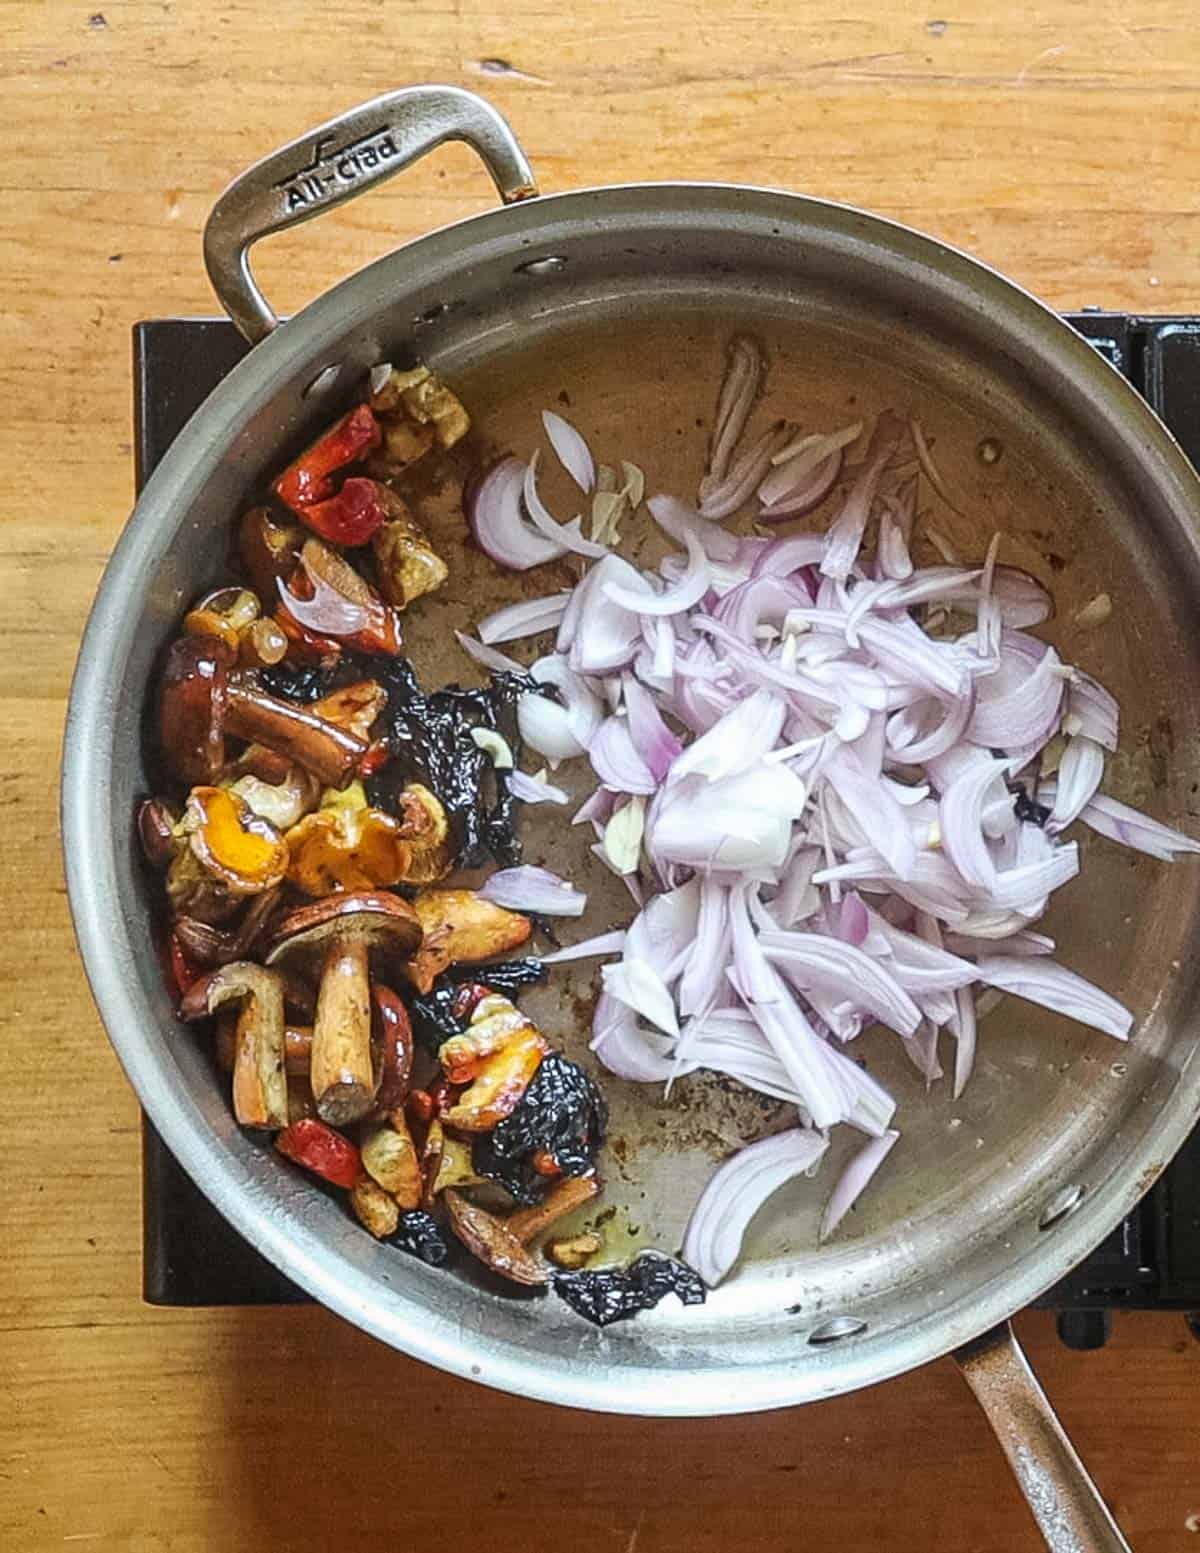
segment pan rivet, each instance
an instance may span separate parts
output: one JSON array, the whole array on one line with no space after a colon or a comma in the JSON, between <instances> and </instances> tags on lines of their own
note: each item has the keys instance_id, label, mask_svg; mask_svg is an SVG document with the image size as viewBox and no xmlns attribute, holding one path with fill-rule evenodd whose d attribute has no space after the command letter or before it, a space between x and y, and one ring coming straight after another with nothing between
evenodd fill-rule
<instances>
[{"instance_id":1,"label":"pan rivet","mask_svg":"<svg viewBox=\"0 0 1200 1553\"><path fill-rule=\"evenodd\" d=\"M977 456L984 465L995 465L1003 455L1003 445L999 440L993 437L988 437L979 442L976 450Z\"/></svg>"},{"instance_id":2,"label":"pan rivet","mask_svg":"<svg viewBox=\"0 0 1200 1553\"><path fill-rule=\"evenodd\" d=\"M832 1344L847 1338L861 1334L867 1330L868 1323L860 1319L848 1316L835 1316L824 1321L809 1334L808 1341L810 1345L820 1346Z\"/></svg>"},{"instance_id":3,"label":"pan rivet","mask_svg":"<svg viewBox=\"0 0 1200 1553\"><path fill-rule=\"evenodd\" d=\"M1079 1205L1085 1194L1085 1186L1075 1184L1061 1188L1052 1195L1044 1207L1038 1221L1039 1229L1046 1230L1063 1220Z\"/></svg>"},{"instance_id":4,"label":"pan rivet","mask_svg":"<svg viewBox=\"0 0 1200 1553\"><path fill-rule=\"evenodd\" d=\"M310 381L303 391L303 398L322 394L332 387L341 374L341 365L334 363L326 366Z\"/></svg>"},{"instance_id":5,"label":"pan rivet","mask_svg":"<svg viewBox=\"0 0 1200 1553\"><path fill-rule=\"evenodd\" d=\"M515 267L515 273L523 274L535 277L556 272L564 268L567 262L566 257L555 255L550 255L523 262Z\"/></svg>"}]
</instances>

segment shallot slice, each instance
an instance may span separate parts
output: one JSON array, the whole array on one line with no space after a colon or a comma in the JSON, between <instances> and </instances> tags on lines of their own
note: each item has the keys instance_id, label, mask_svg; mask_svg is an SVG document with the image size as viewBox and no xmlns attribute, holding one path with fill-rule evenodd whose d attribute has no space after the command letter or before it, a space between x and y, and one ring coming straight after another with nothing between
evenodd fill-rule
<instances>
[{"instance_id":1,"label":"shallot slice","mask_svg":"<svg viewBox=\"0 0 1200 1553\"><path fill-rule=\"evenodd\" d=\"M527 467L519 460L509 456L496 464L475 486L464 493L464 509L476 541L497 564L511 570L525 570L563 555L567 550L563 544L539 532L528 520L523 512L522 495Z\"/></svg>"},{"instance_id":2,"label":"shallot slice","mask_svg":"<svg viewBox=\"0 0 1200 1553\"><path fill-rule=\"evenodd\" d=\"M1122 1040L1128 1039L1133 1023L1132 1013L1116 1000L1076 974L1050 960L1036 957L986 956L977 961L977 972L981 980L990 986L1016 995L1068 1016Z\"/></svg>"},{"instance_id":3,"label":"shallot slice","mask_svg":"<svg viewBox=\"0 0 1200 1553\"><path fill-rule=\"evenodd\" d=\"M556 456L584 494L591 493L596 481L594 460L585 440L575 427L556 412L545 410L542 414L543 426Z\"/></svg>"},{"instance_id":4,"label":"shallot slice","mask_svg":"<svg viewBox=\"0 0 1200 1553\"><path fill-rule=\"evenodd\" d=\"M683 1257L712 1288L726 1276L738 1258L746 1231L757 1210L793 1176L812 1172L828 1148L828 1141L821 1133L807 1128L795 1128L744 1148L713 1174L696 1204L683 1238Z\"/></svg>"},{"instance_id":5,"label":"shallot slice","mask_svg":"<svg viewBox=\"0 0 1200 1553\"><path fill-rule=\"evenodd\" d=\"M818 1238L823 1242L831 1236L866 1188L900 1137L899 1131L888 1129L880 1137L870 1139L850 1160L837 1181L823 1214Z\"/></svg>"},{"instance_id":6,"label":"shallot slice","mask_svg":"<svg viewBox=\"0 0 1200 1553\"><path fill-rule=\"evenodd\" d=\"M762 353L755 341L740 335L732 340L729 347L729 362L720 391L707 472L700 484L699 497L702 503L725 477L733 451L743 432L763 380L765 365Z\"/></svg>"},{"instance_id":7,"label":"shallot slice","mask_svg":"<svg viewBox=\"0 0 1200 1553\"><path fill-rule=\"evenodd\" d=\"M581 916L586 907L587 895L547 869L530 865L523 865L498 871L490 876L477 892L483 898L512 910L547 916Z\"/></svg>"}]
</instances>

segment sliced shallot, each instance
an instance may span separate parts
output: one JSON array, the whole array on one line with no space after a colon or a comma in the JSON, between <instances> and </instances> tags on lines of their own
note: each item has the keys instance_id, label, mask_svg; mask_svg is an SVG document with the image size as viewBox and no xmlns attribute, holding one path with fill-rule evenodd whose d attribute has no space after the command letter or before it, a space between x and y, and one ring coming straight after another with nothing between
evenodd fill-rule
<instances>
[{"instance_id":1,"label":"sliced shallot","mask_svg":"<svg viewBox=\"0 0 1200 1553\"><path fill-rule=\"evenodd\" d=\"M748 1225L760 1207L792 1177L811 1172L819 1163L829 1144L822 1133L805 1128L795 1128L744 1148L714 1172L695 1207L686 1230L682 1248L684 1257L710 1287L719 1284L737 1261Z\"/></svg>"},{"instance_id":2,"label":"sliced shallot","mask_svg":"<svg viewBox=\"0 0 1200 1553\"><path fill-rule=\"evenodd\" d=\"M556 456L584 494L590 493L595 485L595 465L590 449L582 436L572 424L556 412L545 410L542 414L543 426Z\"/></svg>"},{"instance_id":3,"label":"sliced shallot","mask_svg":"<svg viewBox=\"0 0 1200 1553\"><path fill-rule=\"evenodd\" d=\"M482 897L508 909L546 916L580 916L586 908L588 896L549 870L531 865L522 865L493 873L477 892Z\"/></svg>"}]
</instances>

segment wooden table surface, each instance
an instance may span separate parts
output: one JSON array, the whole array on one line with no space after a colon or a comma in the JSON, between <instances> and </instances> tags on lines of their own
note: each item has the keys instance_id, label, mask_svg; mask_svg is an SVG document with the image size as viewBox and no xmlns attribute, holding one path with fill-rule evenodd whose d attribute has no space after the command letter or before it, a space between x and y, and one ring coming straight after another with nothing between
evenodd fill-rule
<instances>
[{"instance_id":1,"label":"wooden table surface","mask_svg":"<svg viewBox=\"0 0 1200 1553\"><path fill-rule=\"evenodd\" d=\"M1200 310L1200 39L1192 0L967 0L834 5L816 0L645 0L636 9L594 0L351 0L202 3L198 0L8 0L0 9L8 152L0 213L0 466L4 472L0 639L0 884L8 927L0 948L7 1154L0 1208L0 1548L18 1553L65 1548L231 1553L520 1546L639 1553L821 1547L1016 1553L1041 1546L985 1425L948 1362L864 1394L765 1418L663 1423L566 1414L443 1379L316 1309L180 1312L140 1303L138 1112L94 1014L74 952L56 853L56 776L64 700L85 609L131 501L129 328L138 317L211 312L198 235L213 197L245 162L351 103L401 83L440 79L483 89L513 120L546 190L605 180L711 177L783 185L872 207L974 250L1054 303L1165 311ZM1119 1318L1109 1348L1086 1356L1061 1350L1048 1315L1018 1323L1048 1389L1138 1550L1200 1550L1199 1349L1177 1316ZM260 261L269 294L283 309L398 242L490 203L481 169L461 148L444 151L352 208L276 242Z\"/></svg>"}]
</instances>

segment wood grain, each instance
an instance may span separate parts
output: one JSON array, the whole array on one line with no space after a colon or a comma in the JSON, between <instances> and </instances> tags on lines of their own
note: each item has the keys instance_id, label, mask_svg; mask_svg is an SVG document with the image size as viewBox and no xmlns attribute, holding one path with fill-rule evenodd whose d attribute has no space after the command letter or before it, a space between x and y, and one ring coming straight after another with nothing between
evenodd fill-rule
<instances>
[{"instance_id":1,"label":"wood grain","mask_svg":"<svg viewBox=\"0 0 1200 1553\"><path fill-rule=\"evenodd\" d=\"M11 152L0 175L0 466L4 471L0 685L0 883L7 925L0 951L0 1031L14 1081L7 1086L8 1169L0 1197L0 1548L29 1553L75 1547L179 1553L517 1545L637 1553L820 1546L1013 1553L1040 1545L984 1424L949 1365L936 1365L877 1390L787 1415L664 1424L556 1412L439 1378L314 1309L164 1313L139 1302L138 1115L86 996L54 850L62 706L87 602L131 500L129 326L139 316L211 312L198 232L215 194L245 162L352 102L407 80L446 80L484 89L512 119L547 190L632 178L716 178L777 184L873 207L976 251L1054 303L1169 311L1200 309L1200 206L1195 185L1200 38L1187 0L1030 0L837 7L811 0L648 0L641 6L442 0L237 3L10 0L0 8L0 47ZM1127 1317L1104 1353L1068 1355L1041 1314L1020 1323L1049 1391L1138 1549L1174 1553L1197 1547L1200 1350L1177 1317ZM439 154L367 200L269 246L259 268L273 302L288 309L396 242L489 205L480 167L460 148Z\"/></svg>"}]
</instances>

